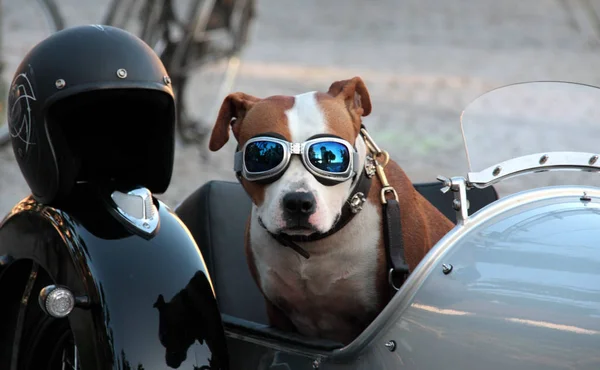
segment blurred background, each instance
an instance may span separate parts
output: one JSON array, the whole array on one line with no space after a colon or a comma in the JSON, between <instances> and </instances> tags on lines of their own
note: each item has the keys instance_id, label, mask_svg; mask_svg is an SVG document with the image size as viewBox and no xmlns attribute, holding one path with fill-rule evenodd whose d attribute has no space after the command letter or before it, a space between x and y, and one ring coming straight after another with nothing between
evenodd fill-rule
<instances>
[{"instance_id":1,"label":"blurred background","mask_svg":"<svg viewBox=\"0 0 600 370\"><path fill-rule=\"evenodd\" d=\"M261 97L277 94L296 94L313 90L326 91L332 82L357 76L363 77L371 96L373 111L364 121L372 136L405 170L413 182L434 181L437 175L466 175L466 164L459 123L460 112L469 102L488 90L506 84L529 80L565 80L600 85L599 0L370 0L256 0L255 18L250 28L249 39L240 56L239 73L230 89ZM212 179L234 180L232 171L234 144L230 143L217 153L208 152L206 142L187 144L179 142L176 157L176 165L171 187L160 197L173 207L204 183ZM28 49L45 36L35 0L2 0L2 56L6 64L3 78L9 81L16 66ZM13 158L12 148L5 146L0 152L0 214L4 214L29 192ZM225 95L199 77L190 79L186 102L190 115L204 121L205 128L211 129L218 107L205 102L222 99ZM110 4L108 0L55 0L65 26L102 22ZM183 7L189 0L173 0L175 7ZM2 86L4 103L6 86Z\"/></svg>"}]
</instances>

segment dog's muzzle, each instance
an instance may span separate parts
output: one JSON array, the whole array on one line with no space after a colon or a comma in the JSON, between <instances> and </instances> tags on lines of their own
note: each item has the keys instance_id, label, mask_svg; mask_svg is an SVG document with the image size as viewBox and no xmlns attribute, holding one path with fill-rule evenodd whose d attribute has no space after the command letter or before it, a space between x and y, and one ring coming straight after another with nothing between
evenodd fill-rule
<instances>
[{"instance_id":1,"label":"dog's muzzle","mask_svg":"<svg viewBox=\"0 0 600 370\"><path fill-rule=\"evenodd\" d=\"M316 212L317 206L315 197L312 192L299 191L295 191L286 194L283 198L281 203L285 225L285 229L289 231L303 233L313 233L317 231L315 227L309 221L310 216Z\"/></svg>"}]
</instances>

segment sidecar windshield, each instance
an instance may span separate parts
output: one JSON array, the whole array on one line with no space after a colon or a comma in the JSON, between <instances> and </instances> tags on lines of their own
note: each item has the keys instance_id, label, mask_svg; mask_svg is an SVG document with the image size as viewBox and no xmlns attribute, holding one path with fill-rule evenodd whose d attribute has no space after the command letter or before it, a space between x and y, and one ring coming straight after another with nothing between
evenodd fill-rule
<instances>
[{"instance_id":1,"label":"sidecar windshield","mask_svg":"<svg viewBox=\"0 0 600 370\"><path fill-rule=\"evenodd\" d=\"M525 168L533 168L533 172L537 172L537 166L560 158L560 164L571 161L594 162L593 155L552 155L551 152L561 152L600 153L600 88L576 83L550 81L518 83L498 88L483 94L468 105L461 115L461 126L470 174L488 169L496 169L496 175L501 176L505 170L500 166L503 162L523 156L536 155L535 164L531 160L522 162L516 161L511 162L512 169L521 164ZM545 176L544 182L554 183L561 173L555 172L552 177ZM573 180L573 172L569 172L568 176ZM600 179L600 174L595 174L595 178Z\"/></svg>"}]
</instances>

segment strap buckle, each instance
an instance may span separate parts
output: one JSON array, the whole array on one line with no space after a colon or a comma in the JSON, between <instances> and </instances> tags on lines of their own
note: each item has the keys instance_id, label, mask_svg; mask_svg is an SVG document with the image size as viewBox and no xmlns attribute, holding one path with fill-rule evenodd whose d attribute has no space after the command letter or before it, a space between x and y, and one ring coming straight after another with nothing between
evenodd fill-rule
<instances>
[{"instance_id":1,"label":"strap buckle","mask_svg":"<svg viewBox=\"0 0 600 370\"><path fill-rule=\"evenodd\" d=\"M386 196L387 193L392 193L394 198L397 203L398 201L398 195L395 189L391 186L386 186L381 189L381 191L380 196L382 205L383 204L387 204L388 200Z\"/></svg>"},{"instance_id":2,"label":"strap buckle","mask_svg":"<svg viewBox=\"0 0 600 370\"><path fill-rule=\"evenodd\" d=\"M408 266L405 264L398 268L390 268L388 274L388 281L390 285L395 291L399 290L401 285L405 282L409 275L409 270ZM402 277L402 281L399 287L395 285L394 281L395 273L400 273Z\"/></svg>"},{"instance_id":3,"label":"strap buckle","mask_svg":"<svg viewBox=\"0 0 600 370\"><path fill-rule=\"evenodd\" d=\"M374 157L377 157L384 153L383 152L379 147L374 140L367 131L366 128L362 127L360 131L362 134L366 144L368 148L374 155Z\"/></svg>"},{"instance_id":4,"label":"strap buckle","mask_svg":"<svg viewBox=\"0 0 600 370\"><path fill-rule=\"evenodd\" d=\"M389 163L390 157L388 152L379 148L375 142L363 127L361 131L364 137L368 147L374 158L375 169L378 177L382 185L382 188L380 194L380 200L383 205L387 204L388 200L386 196L389 192L393 195L393 199L398 200L398 195L396 190L390 185L384 170L385 166Z\"/></svg>"}]
</instances>

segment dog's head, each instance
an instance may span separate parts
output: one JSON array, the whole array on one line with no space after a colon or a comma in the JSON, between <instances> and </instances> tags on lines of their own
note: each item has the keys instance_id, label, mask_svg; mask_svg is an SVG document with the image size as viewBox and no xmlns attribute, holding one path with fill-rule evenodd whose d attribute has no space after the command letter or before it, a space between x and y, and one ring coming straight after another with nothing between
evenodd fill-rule
<instances>
[{"instance_id":1,"label":"dog's head","mask_svg":"<svg viewBox=\"0 0 600 370\"><path fill-rule=\"evenodd\" d=\"M249 139L268 133L292 143L302 143L315 136L324 134L338 137L350 143L359 154L354 169L359 174L363 169L366 146L360 134L361 118L371 113L371 103L368 91L360 77L334 82L326 93L312 92L294 96L273 96L262 99L239 92L228 95L221 106L210 140L209 149L216 152L228 142L230 128L241 150ZM304 166L301 156L292 155L287 169L274 181L267 183L241 179L242 184L255 205L259 219L266 229L274 234L283 233L290 235L307 235L317 232L323 233L330 230L340 216L342 207L351 192L352 179L334 185L323 183ZM335 154L328 153L322 147L320 156L334 158Z\"/></svg>"}]
</instances>

